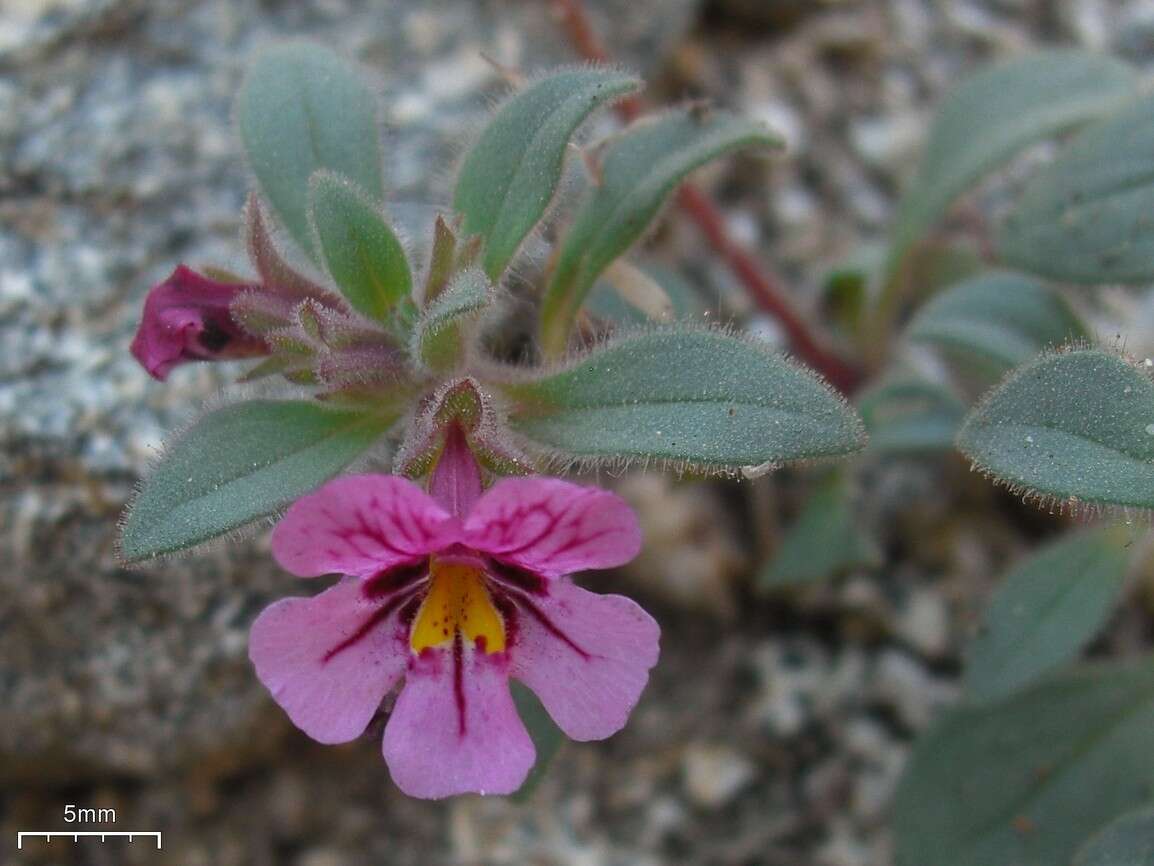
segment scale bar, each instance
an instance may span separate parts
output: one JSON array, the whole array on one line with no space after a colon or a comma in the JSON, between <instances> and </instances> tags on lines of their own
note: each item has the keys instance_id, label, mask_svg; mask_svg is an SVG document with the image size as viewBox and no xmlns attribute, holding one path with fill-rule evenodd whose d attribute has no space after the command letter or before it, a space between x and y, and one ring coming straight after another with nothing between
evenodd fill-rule
<instances>
[{"instance_id":1,"label":"scale bar","mask_svg":"<svg viewBox=\"0 0 1154 866\"><path fill-rule=\"evenodd\" d=\"M22 849L25 837L34 838L42 838L50 842L53 837L71 837L75 843L82 836L99 836L104 843L106 837L127 837L130 843L136 837L148 837L155 838L157 851L162 848L162 833L155 831L20 831L18 835L18 849Z\"/></svg>"}]
</instances>

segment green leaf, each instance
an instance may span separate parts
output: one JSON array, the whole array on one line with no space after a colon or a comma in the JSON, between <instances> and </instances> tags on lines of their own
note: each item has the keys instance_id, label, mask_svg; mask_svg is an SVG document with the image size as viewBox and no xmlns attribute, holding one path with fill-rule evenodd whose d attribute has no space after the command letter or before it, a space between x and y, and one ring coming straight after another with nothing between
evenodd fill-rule
<instances>
[{"instance_id":1,"label":"green leaf","mask_svg":"<svg viewBox=\"0 0 1154 866\"><path fill-rule=\"evenodd\" d=\"M978 468L1013 488L1047 499L1154 508L1154 387L1149 376L1120 358L1100 350L1086 349L1042 357L1014 371L1003 383L991 391L969 415L958 437L957 445Z\"/></svg>"},{"instance_id":2,"label":"green leaf","mask_svg":"<svg viewBox=\"0 0 1154 866\"><path fill-rule=\"evenodd\" d=\"M980 275L953 285L931 299L921 308L908 327L907 336L911 341L930 343L960 355L975 363L988 375L996 376L1031 359L1046 347L1054 347L1088 337L1084 326L1059 294L1037 280L1010 272L994 272Z\"/></svg>"},{"instance_id":3,"label":"green leaf","mask_svg":"<svg viewBox=\"0 0 1154 866\"><path fill-rule=\"evenodd\" d=\"M1145 283L1154 278L1154 121L1154 97L1147 97L1081 133L1057 158L1030 181L1012 213L1002 224L998 238L999 253L1007 262L1025 270L1064 281L1088 284L1106 283Z\"/></svg>"},{"instance_id":4,"label":"green leaf","mask_svg":"<svg viewBox=\"0 0 1154 866\"><path fill-rule=\"evenodd\" d=\"M1108 57L1074 50L1051 50L1021 57L982 70L954 89L937 111L916 178L901 201L890 256L891 270L901 261L911 246L941 218L953 200L988 172L1030 144L1109 113L1136 93L1137 75L1130 66Z\"/></svg>"},{"instance_id":5,"label":"green leaf","mask_svg":"<svg viewBox=\"0 0 1154 866\"><path fill-rule=\"evenodd\" d=\"M516 681L510 681L510 688L519 716L524 723L533 742L536 752L536 761L525 781L511 799L515 802L524 802L530 799L533 793L544 777L548 767L564 741L564 736L534 693L521 683Z\"/></svg>"},{"instance_id":6,"label":"green leaf","mask_svg":"<svg viewBox=\"0 0 1154 866\"><path fill-rule=\"evenodd\" d=\"M345 179L327 172L320 172L313 176L310 185L311 211L326 268L343 294L354 308L366 316L379 322L390 323L396 311L405 316L405 308L411 305L412 276L403 246L376 206L366 200Z\"/></svg>"},{"instance_id":7,"label":"green leaf","mask_svg":"<svg viewBox=\"0 0 1154 866\"><path fill-rule=\"evenodd\" d=\"M1125 814L1111 822L1087 841L1079 850L1073 861L1073 866L1154 866L1154 808L1147 807Z\"/></svg>"},{"instance_id":8,"label":"green leaf","mask_svg":"<svg viewBox=\"0 0 1154 866\"><path fill-rule=\"evenodd\" d=\"M865 438L860 421L850 407L815 375L762 346L715 331L661 328L616 339L555 371L549 371L502 386L513 402L509 419L516 430L549 455L562 459L654 458L681 462L705 469L721 470L849 454L863 447Z\"/></svg>"},{"instance_id":9,"label":"green leaf","mask_svg":"<svg viewBox=\"0 0 1154 866\"><path fill-rule=\"evenodd\" d=\"M955 394L943 385L910 376L900 375L885 381L860 396L858 407L869 435L869 450L878 453L912 453L950 450L967 409Z\"/></svg>"},{"instance_id":10,"label":"green leaf","mask_svg":"<svg viewBox=\"0 0 1154 866\"><path fill-rule=\"evenodd\" d=\"M596 109L640 88L638 79L611 68L581 67L561 70L535 81L502 104L464 160L455 190L454 207L463 217L462 231L465 237L478 234L485 238L483 269L494 282L500 277L524 240L545 214L560 180L569 142L579 125Z\"/></svg>"},{"instance_id":11,"label":"green leaf","mask_svg":"<svg viewBox=\"0 0 1154 866\"><path fill-rule=\"evenodd\" d=\"M993 597L983 617L982 629L969 648L964 680L968 696L975 701L999 700L1036 682L1042 676L1074 658L1102 626L1122 590L1129 559L1125 546L1131 534L1115 528L1080 531L1047 545L1011 571Z\"/></svg>"},{"instance_id":12,"label":"green leaf","mask_svg":"<svg viewBox=\"0 0 1154 866\"><path fill-rule=\"evenodd\" d=\"M1148 657L1135 662L1087 668L1062 674L1006 701L962 709L949 714L916 744L893 807L898 866L1067 866L1079 844L1108 819L1150 801L1154 783L1154 660Z\"/></svg>"},{"instance_id":13,"label":"green leaf","mask_svg":"<svg viewBox=\"0 0 1154 866\"><path fill-rule=\"evenodd\" d=\"M308 217L308 183L314 172L326 168L346 177L376 200L384 197L375 97L354 67L328 49L310 43L291 42L266 49L259 54L247 74L238 94L236 115L242 142L260 188L278 218L304 251L315 257L317 252Z\"/></svg>"},{"instance_id":14,"label":"green leaf","mask_svg":"<svg viewBox=\"0 0 1154 866\"><path fill-rule=\"evenodd\" d=\"M605 269L643 235L669 194L696 168L728 152L751 146L780 146L781 141L759 123L722 112L684 110L635 124L605 145L596 184L585 197L560 245L557 261L542 303L542 343L548 354L556 356L564 352L570 328L590 289Z\"/></svg>"},{"instance_id":15,"label":"green leaf","mask_svg":"<svg viewBox=\"0 0 1154 866\"><path fill-rule=\"evenodd\" d=\"M211 412L171 443L129 507L122 525L120 551L126 561L132 562L182 550L279 510L337 473L376 442L396 418L349 411L333 411L308 402L260 400L242 403Z\"/></svg>"},{"instance_id":16,"label":"green leaf","mask_svg":"<svg viewBox=\"0 0 1154 866\"><path fill-rule=\"evenodd\" d=\"M431 370L442 370L450 367L461 359L464 348L462 341L462 328L482 313L494 299L493 287L481 269L471 268L456 275L444 291L439 294L424 312L414 333L415 343L414 355Z\"/></svg>"},{"instance_id":17,"label":"green leaf","mask_svg":"<svg viewBox=\"0 0 1154 866\"><path fill-rule=\"evenodd\" d=\"M669 319L681 322L693 319L703 320L706 309L701 296L694 286L682 274L667 268L648 265L636 269L660 288L669 302ZM593 288L585 305L586 310L598 318L620 327L639 327L659 320L647 314L641 307L625 297L619 287L607 279L601 279Z\"/></svg>"},{"instance_id":18,"label":"green leaf","mask_svg":"<svg viewBox=\"0 0 1154 866\"><path fill-rule=\"evenodd\" d=\"M768 567L760 573L759 582L763 587L773 588L818 581L861 566L877 566L880 562L880 552L876 544L858 525L847 482L841 473L835 473L813 491L800 514L786 534Z\"/></svg>"}]
</instances>

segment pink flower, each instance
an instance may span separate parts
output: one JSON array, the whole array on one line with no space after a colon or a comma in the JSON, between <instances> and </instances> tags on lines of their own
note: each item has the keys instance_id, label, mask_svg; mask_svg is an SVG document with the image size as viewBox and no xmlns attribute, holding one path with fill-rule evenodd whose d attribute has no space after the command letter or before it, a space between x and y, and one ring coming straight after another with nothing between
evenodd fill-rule
<instances>
[{"instance_id":1,"label":"pink flower","mask_svg":"<svg viewBox=\"0 0 1154 866\"><path fill-rule=\"evenodd\" d=\"M535 760L534 746L510 698L508 678L519 679L535 692L560 728L574 740L600 740L622 729L658 658L659 627L637 604L621 596L596 594L577 587L568 575L577 570L614 567L632 559L640 549L640 531L632 511L618 496L603 490L543 477L502 479L482 494L479 469L455 425L430 484L431 496L400 476L363 475L340 478L294 504L273 533L273 552L281 566L302 577L338 572L347 577L317 597L283 599L264 611L253 626L249 652L259 677L296 725L319 742L352 741L365 730L388 691L405 679L384 733L384 756L396 784L411 797L438 798L462 793L505 794L517 790Z\"/></svg>"},{"instance_id":2,"label":"pink flower","mask_svg":"<svg viewBox=\"0 0 1154 866\"><path fill-rule=\"evenodd\" d=\"M248 334L235 324L229 312L230 305L239 294L254 287L250 285L217 282L181 265L168 278L151 289L146 299L141 323L131 345L131 353L152 377L164 381L173 367L188 361L242 358L267 353L268 349L264 341Z\"/></svg>"}]
</instances>

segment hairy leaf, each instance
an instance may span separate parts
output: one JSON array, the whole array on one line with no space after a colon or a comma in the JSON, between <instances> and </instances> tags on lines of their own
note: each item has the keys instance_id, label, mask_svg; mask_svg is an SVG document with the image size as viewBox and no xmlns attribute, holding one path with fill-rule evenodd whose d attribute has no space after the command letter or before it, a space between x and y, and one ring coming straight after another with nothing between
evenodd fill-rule
<instances>
[{"instance_id":1,"label":"hairy leaf","mask_svg":"<svg viewBox=\"0 0 1154 866\"><path fill-rule=\"evenodd\" d=\"M560 246L557 262L545 293L542 309L542 343L548 353L558 355L564 351L571 325L592 286L608 266L643 235L667 197L692 170L721 155L745 147L780 146L780 141L759 123L722 112L704 113L687 109L635 124L605 145L596 182L584 198Z\"/></svg>"},{"instance_id":2,"label":"hairy leaf","mask_svg":"<svg viewBox=\"0 0 1154 866\"><path fill-rule=\"evenodd\" d=\"M503 387L514 402L510 419L514 428L547 453L562 459L655 458L677 461L716 470L842 455L859 450L866 440L859 419L849 406L813 374L759 345L714 331L663 328L617 339L562 367Z\"/></svg>"},{"instance_id":3,"label":"hairy leaf","mask_svg":"<svg viewBox=\"0 0 1154 866\"><path fill-rule=\"evenodd\" d=\"M898 866L991 866L995 864L1067 866L1080 842L1119 813L1150 802L1154 783L1154 659L1147 657L1137 661L1069 671L1002 702L968 707L951 713L917 743L896 797L894 815Z\"/></svg>"},{"instance_id":4,"label":"hairy leaf","mask_svg":"<svg viewBox=\"0 0 1154 866\"><path fill-rule=\"evenodd\" d=\"M498 280L524 240L545 214L561 178L565 154L575 130L594 110L641 87L638 79L611 68L582 67L560 70L533 82L502 105L465 158L455 189L454 207L463 217L462 231L465 236L480 235L485 239L483 269L492 280Z\"/></svg>"},{"instance_id":5,"label":"hairy leaf","mask_svg":"<svg viewBox=\"0 0 1154 866\"><path fill-rule=\"evenodd\" d=\"M1074 658L1105 622L1121 590L1128 566L1127 532L1116 528L1087 530L1063 538L1042 548L1010 572L994 595L984 615L982 629L970 646L964 680L968 696L977 702L1001 699L1031 684L1060 665Z\"/></svg>"},{"instance_id":6,"label":"hairy leaf","mask_svg":"<svg viewBox=\"0 0 1154 866\"><path fill-rule=\"evenodd\" d=\"M1154 278L1154 114L1154 97L1145 98L1081 133L1056 160L1032 178L1014 210L1002 225L997 239L1001 257L1016 267L1063 281L1090 284L1109 282L1145 283Z\"/></svg>"},{"instance_id":7,"label":"hairy leaf","mask_svg":"<svg viewBox=\"0 0 1154 866\"><path fill-rule=\"evenodd\" d=\"M431 369L438 370L450 367L461 358L463 349L461 329L464 325L482 313L494 299L494 293L488 278L480 269L472 268L461 272L454 277L445 290L438 295L424 312L414 333L416 344L414 355Z\"/></svg>"},{"instance_id":8,"label":"hairy leaf","mask_svg":"<svg viewBox=\"0 0 1154 866\"><path fill-rule=\"evenodd\" d=\"M351 65L328 49L306 42L292 42L265 49L255 60L239 90L236 113L241 139L260 189L285 228L305 251L315 258L317 253L308 218L308 186L310 177L319 169L330 169L348 178L376 200L384 197L375 99L370 89Z\"/></svg>"},{"instance_id":9,"label":"hairy leaf","mask_svg":"<svg viewBox=\"0 0 1154 866\"><path fill-rule=\"evenodd\" d=\"M1034 278L1007 272L993 272L974 277L955 284L934 297L921 308L908 327L906 336L912 341L930 343L966 357L990 374L997 375L1031 359L1045 348L1058 346L1088 337L1084 326L1059 294Z\"/></svg>"},{"instance_id":10,"label":"hairy leaf","mask_svg":"<svg viewBox=\"0 0 1154 866\"><path fill-rule=\"evenodd\" d=\"M310 402L260 400L237 404L208 414L170 445L128 509L122 527L120 547L124 560L133 561L182 550L272 513L331 478L373 444L396 418L327 409Z\"/></svg>"},{"instance_id":11,"label":"hairy leaf","mask_svg":"<svg viewBox=\"0 0 1154 866\"><path fill-rule=\"evenodd\" d=\"M880 552L875 542L859 527L846 479L837 472L812 492L802 511L786 534L767 568L760 573L759 581L763 587L773 588L823 580L856 567L877 565L880 561Z\"/></svg>"},{"instance_id":12,"label":"hairy leaf","mask_svg":"<svg viewBox=\"0 0 1154 866\"><path fill-rule=\"evenodd\" d=\"M1112 821L1088 840L1079 850L1073 861L1073 866L1154 866L1154 808L1148 806L1125 814Z\"/></svg>"},{"instance_id":13,"label":"hairy leaf","mask_svg":"<svg viewBox=\"0 0 1154 866\"><path fill-rule=\"evenodd\" d=\"M310 185L311 212L325 265L337 285L353 307L366 317L389 324L396 312L404 313L411 304L412 276L404 248L376 205L366 200L343 178L328 172L320 172L313 176Z\"/></svg>"},{"instance_id":14,"label":"hairy leaf","mask_svg":"<svg viewBox=\"0 0 1154 866\"><path fill-rule=\"evenodd\" d=\"M1154 508L1154 385L1148 375L1107 351L1087 349L1042 357L1016 370L970 413L958 437L958 447L984 472L1015 488L1047 499Z\"/></svg>"},{"instance_id":15,"label":"hairy leaf","mask_svg":"<svg viewBox=\"0 0 1154 866\"><path fill-rule=\"evenodd\" d=\"M1029 144L1110 113L1136 92L1137 75L1130 66L1106 56L1074 50L1061 49L1036 53L995 65L974 75L952 91L937 112L917 175L901 202L890 255L891 269L902 259L911 246L943 215L952 201L991 170Z\"/></svg>"}]
</instances>

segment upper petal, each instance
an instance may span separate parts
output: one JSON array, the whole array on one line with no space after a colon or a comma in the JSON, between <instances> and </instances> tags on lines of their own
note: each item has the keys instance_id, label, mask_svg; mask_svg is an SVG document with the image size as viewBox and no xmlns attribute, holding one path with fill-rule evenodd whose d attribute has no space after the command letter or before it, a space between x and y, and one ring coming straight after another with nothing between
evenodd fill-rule
<instances>
[{"instance_id":1,"label":"upper petal","mask_svg":"<svg viewBox=\"0 0 1154 866\"><path fill-rule=\"evenodd\" d=\"M596 594L577 587L568 578L549 582L543 595L518 596L516 629L511 650L511 676L520 680L535 692L555 722L570 738L580 741L604 739L623 727L647 682L649 670L656 664L659 653L660 626L638 605L624 596Z\"/></svg>"},{"instance_id":2,"label":"upper petal","mask_svg":"<svg viewBox=\"0 0 1154 866\"><path fill-rule=\"evenodd\" d=\"M549 477L502 479L481 497L466 518L464 530L467 545L543 575L553 577L584 569L607 568L623 564L637 555L641 545L641 532L633 510L619 496L599 488L580 486Z\"/></svg>"},{"instance_id":3,"label":"upper petal","mask_svg":"<svg viewBox=\"0 0 1154 866\"><path fill-rule=\"evenodd\" d=\"M337 478L295 502L275 528L272 537L272 551L278 563L293 574L304 577L335 573L367 577L385 568L425 556L454 540L450 515L420 488L406 479L383 475L356 475Z\"/></svg>"},{"instance_id":4,"label":"upper petal","mask_svg":"<svg viewBox=\"0 0 1154 866\"><path fill-rule=\"evenodd\" d=\"M397 614L411 596L411 588L385 597L368 595L362 581L347 578L314 598L286 598L265 609L253 624L248 651L259 678L296 725L313 738L326 744L352 740L364 731L384 697L401 676L409 657L406 629Z\"/></svg>"},{"instance_id":5,"label":"upper petal","mask_svg":"<svg viewBox=\"0 0 1154 866\"><path fill-rule=\"evenodd\" d=\"M434 799L465 793L508 794L519 789L535 759L534 745L516 711L508 686L507 656L502 653L488 655L458 640L449 649L426 649L411 662L404 686L385 729L383 751L395 784L409 796Z\"/></svg>"}]
</instances>

